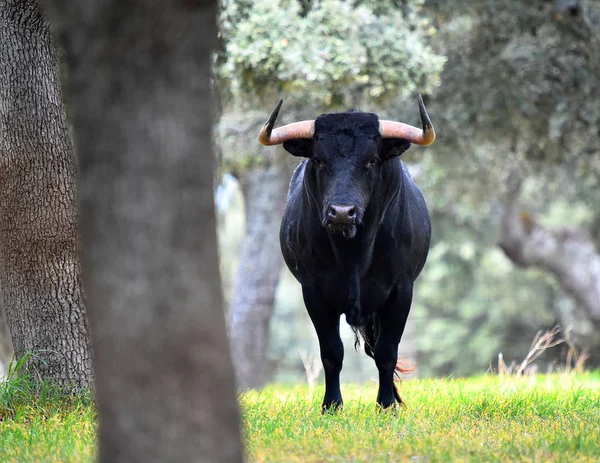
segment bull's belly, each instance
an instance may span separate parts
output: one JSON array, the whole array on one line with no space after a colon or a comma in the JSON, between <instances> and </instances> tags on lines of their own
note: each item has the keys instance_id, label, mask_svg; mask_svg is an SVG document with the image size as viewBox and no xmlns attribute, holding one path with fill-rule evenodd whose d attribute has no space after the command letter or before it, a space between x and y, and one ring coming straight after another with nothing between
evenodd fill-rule
<instances>
[{"instance_id":1,"label":"bull's belly","mask_svg":"<svg viewBox=\"0 0 600 463\"><path fill-rule=\"evenodd\" d=\"M339 280L334 282L327 281L320 285L321 292L327 302L337 313L342 314L358 316L369 316L378 311L388 300L393 288L391 284L387 284L375 283L367 281L361 281L359 288L358 298L355 297L355 292L348 280L344 282Z\"/></svg>"}]
</instances>

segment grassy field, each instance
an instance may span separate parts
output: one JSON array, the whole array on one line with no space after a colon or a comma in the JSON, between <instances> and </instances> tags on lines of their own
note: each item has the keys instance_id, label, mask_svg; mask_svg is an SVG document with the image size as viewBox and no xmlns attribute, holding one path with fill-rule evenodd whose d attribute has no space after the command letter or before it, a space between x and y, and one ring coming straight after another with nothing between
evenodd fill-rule
<instances>
[{"instance_id":1,"label":"grassy field","mask_svg":"<svg viewBox=\"0 0 600 463\"><path fill-rule=\"evenodd\" d=\"M244 431L248 462L409 462L462 461L600 462L600 372L577 375L538 376L534 379L500 379L496 376L462 379L413 380L404 383L400 391L408 406L391 413L378 411L374 405L376 384L342 386L346 406L341 413L320 415L321 388L310 391L304 386L291 387L271 386L259 392L250 392L240 397L244 420ZM50 390L34 391L18 382L0 386L0 462L90 462L95 456L95 413L90 397L59 398Z\"/></svg>"},{"instance_id":2,"label":"grassy field","mask_svg":"<svg viewBox=\"0 0 600 463\"><path fill-rule=\"evenodd\" d=\"M93 462L96 452L95 438L96 432L94 400L89 393L76 396L65 396L60 394L53 388L45 384L37 386L26 378L13 376L9 381L0 383L0 462L29 462L33 463L60 462Z\"/></svg>"}]
</instances>

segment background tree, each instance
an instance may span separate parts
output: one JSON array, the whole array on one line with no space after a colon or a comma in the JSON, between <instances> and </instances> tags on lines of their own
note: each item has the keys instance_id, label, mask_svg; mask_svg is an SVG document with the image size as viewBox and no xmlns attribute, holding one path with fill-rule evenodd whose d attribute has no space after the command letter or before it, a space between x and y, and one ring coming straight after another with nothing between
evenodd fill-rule
<instances>
[{"instance_id":1,"label":"background tree","mask_svg":"<svg viewBox=\"0 0 600 463\"><path fill-rule=\"evenodd\" d=\"M242 461L235 385L225 330L218 270L213 191L214 161L211 140L213 113L210 94L211 51L216 39L215 2L182 2L89 0L78 2L54 2L53 16L67 53L69 100L81 166L84 251L90 310L96 354L97 393L99 416L100 462L176 462L203 461L238 462Z\"/></svg>"},{"instance_id":2,"label":"background tree","mask_svg":"<svg viewBox=\"0 0 600 463\"><path fill-rule=\"evenodd\" d=\"M578 237L561 242L576 253L583 252L589 257L569 267L586 275L586 263L592 261L595 214L593 204L598 201L596 140L598 136L597 111L589 102L597 99L597 59L588 51L598 46L593 2L578 2L573 12L556 9L559 2L512 2L498 9L496 2L428 1L424 10L439 31L430 42L436 51L449 59L441 75L442 85L435 90L429 106L439 132L439 140L422 158L420 183L433 210L434 244L422 282L421 299L416 308L420 359L429 374L466 374L486 368L501 350L507 358L521 358L536 330L560 323L578 345L596 353L598 342L588 311L577 303L578 291L564 291L565 278L540 261L510 262L525 243L513 242L515 238L554 236L558 238ZM508 222L536 233L506 236ZM520 174L518 195L508 180L511 172ZM537 252L551 241L537 241ZM575 261L562 255L563 263ZM590 366L598 361L590 357Z\"/></svg>"},{"instance_id":3,"label":"background tree","mask_svg":"<svg viewBox=\"0 0 600 463\"><path fill-rule=\"evenodd\" d=\"M6 316L16 357L20 357L27 352L35 353L28 365L35 376L67 388L80 388L92 385L92 358L82 288L79 261L78 213L75 157L63 106L57 58L49 27L36 0L8 0L0 3L0 191L0 283Z\"/></svg>"},{"instance_id":4,"label":"background tree","mask_svg":"<svg viewBox=\"0 0 600 463\"><path fill-rule=\"evenodd\" d=\"M10 333L6 322L6 318L4 310L1 299L0 300L0 379L4 376L7 371L7 367L14 353L13 351L12 344L10 337Z\"/></svg>"},{"instance_id":5,"label":"background tree","mask_svg":"<svg viewBox=\"0 0 600 463\"><path fill-rule=\"evenodd\" d=\"M600 200L598 193L600 114L595 103L600 95L597 77L600 67L600 12L597 2L512 2L501 9L493 2L468 3L459 0L445 3L430 1L428 11L439 30L433 46L449 59L442 75L443 84L435 94L431 111L439 117L442 135L439 143L428 153L426 169L436 171L438 178L429 183L443 200L436 204L460 222L473 225L493 244L498 240L506 255L519 266L536 266L543 271L534 278L544 288L535 298L542 301L551 317L572 329L577 342L591 351L598 351L597 320L598 284L593 262L597 261L598 249L594 239L597 212L592 205ZM518 172L520 178L518 192L508 182L509 172ZM534 295L539 284L528 288L521 283L519 291ZM547 254L552 243L560 250L552 259ZM512 266L509 271L532 277L536 272L519 272Z\"/></svg>"},{"instance_id":6,"label":"background tree","mask_svg":"<svg viewBox=\"0 0 600 463\"><path fill-rule=\"evenodd\" d=\"M298 162L281 151L271 155L257 145L256 135L279 95L285 100L281 123L302 118L313 118L322 112L363 105L373 110L386 105L398 94L411 95L418 89L427 93L434 87L444 60L423 43L429 32L427 23L419 19L420 0L408 2L403 10L396 7L384 11L377 2L356 3L334 0L307 2L270 0L237 2L224 0L221 18L222 47L218 60L219 87L227 102L221 124L221 134L224 169L234 173L240 180L246 204L246 236L243 242L239 268L233 287L229 319L230 337L239 385L243 388L262 386L268 378L269 323L272 317L276 286L280 276L282 263L278 242L278 229L292 167Z\"/></svg>"}]
</instances>

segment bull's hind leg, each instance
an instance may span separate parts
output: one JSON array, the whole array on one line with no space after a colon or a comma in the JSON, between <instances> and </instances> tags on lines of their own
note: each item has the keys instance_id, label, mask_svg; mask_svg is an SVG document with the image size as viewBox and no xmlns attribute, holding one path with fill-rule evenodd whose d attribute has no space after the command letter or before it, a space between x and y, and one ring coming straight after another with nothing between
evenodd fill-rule
<instances>
[{"instance_id":1,"label":"bull's hind leg","mask_svg":"<svg viewBox=\"0 0 600 463\"><path fill-rule=\"evenodd\" d=\"M303 287L303 294L306 307L315 328L318 337L325 376L325 394L322 406L323 412L330 409L336 409L341 407L343 403L340 388L340 373L342 368L344 352L343 345L339 332L339 327L340 315L335 312L324 300L316 287Z\"/></svg>"},{"instance_id":2,"label":"bull's hind leg","mask_svg":"<svg viewBox=\"0 0 600 463\"><path fill-rule=\"evenodd\" d=\"M374 349L374 357L379 373L379 389L377 399L377 403L384 408L395 406L396 401L402 403L394 382L394 375L396 368L398 356L398 348L407 320L412 299L412 283L405 285L399 285L394 291L387 302L378 313L379 331Z\"/></svg>"}]
</instances>

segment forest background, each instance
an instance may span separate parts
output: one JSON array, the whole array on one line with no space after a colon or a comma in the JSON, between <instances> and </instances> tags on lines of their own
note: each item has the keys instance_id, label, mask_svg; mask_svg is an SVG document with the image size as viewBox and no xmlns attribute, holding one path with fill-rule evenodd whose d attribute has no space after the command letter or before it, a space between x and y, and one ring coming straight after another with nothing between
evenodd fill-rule
<instances>
[{"instance_id":1,"label":"forest background","mask_svg":"<svg viewBox=\"0 0 600 463\"><path fill-rule=\"evenodd\" d=\"M317 341L302 302L299 286L283 266L277 235L290 175L298 160L280 149L260 147L255 137L278 97L285 99L280 124L352 107L418 125L416 93L422 93L439 137L429 148L413 147L403 158L425 195L432 214L434 235L428 263L418 282L408 328L400 347L401 354L415 361L418 376L470 375L494 367L501 351L506 362L523 359L536 332L559 324L572 345L588 353L587 365L600 366L600 109L600 4L591 0L478 1L388 0L341 1L222 0L220 46L215 61L215 86L222 98L217 131L220 165L216 198L218 208L221 270L228 307L229 333L240 387L258 387L272 381L296 382L305 379L303 360L319 359ZM342 378L348 381L367 380L375 376L375 367L363 353L353 353L351 330L345 329L347 353ZM568 346L564 344L546 352L542 365L564 364ZM0 330L0 356L5 362L12 354L5 327Z\"/></svg>"}]
</instances>

